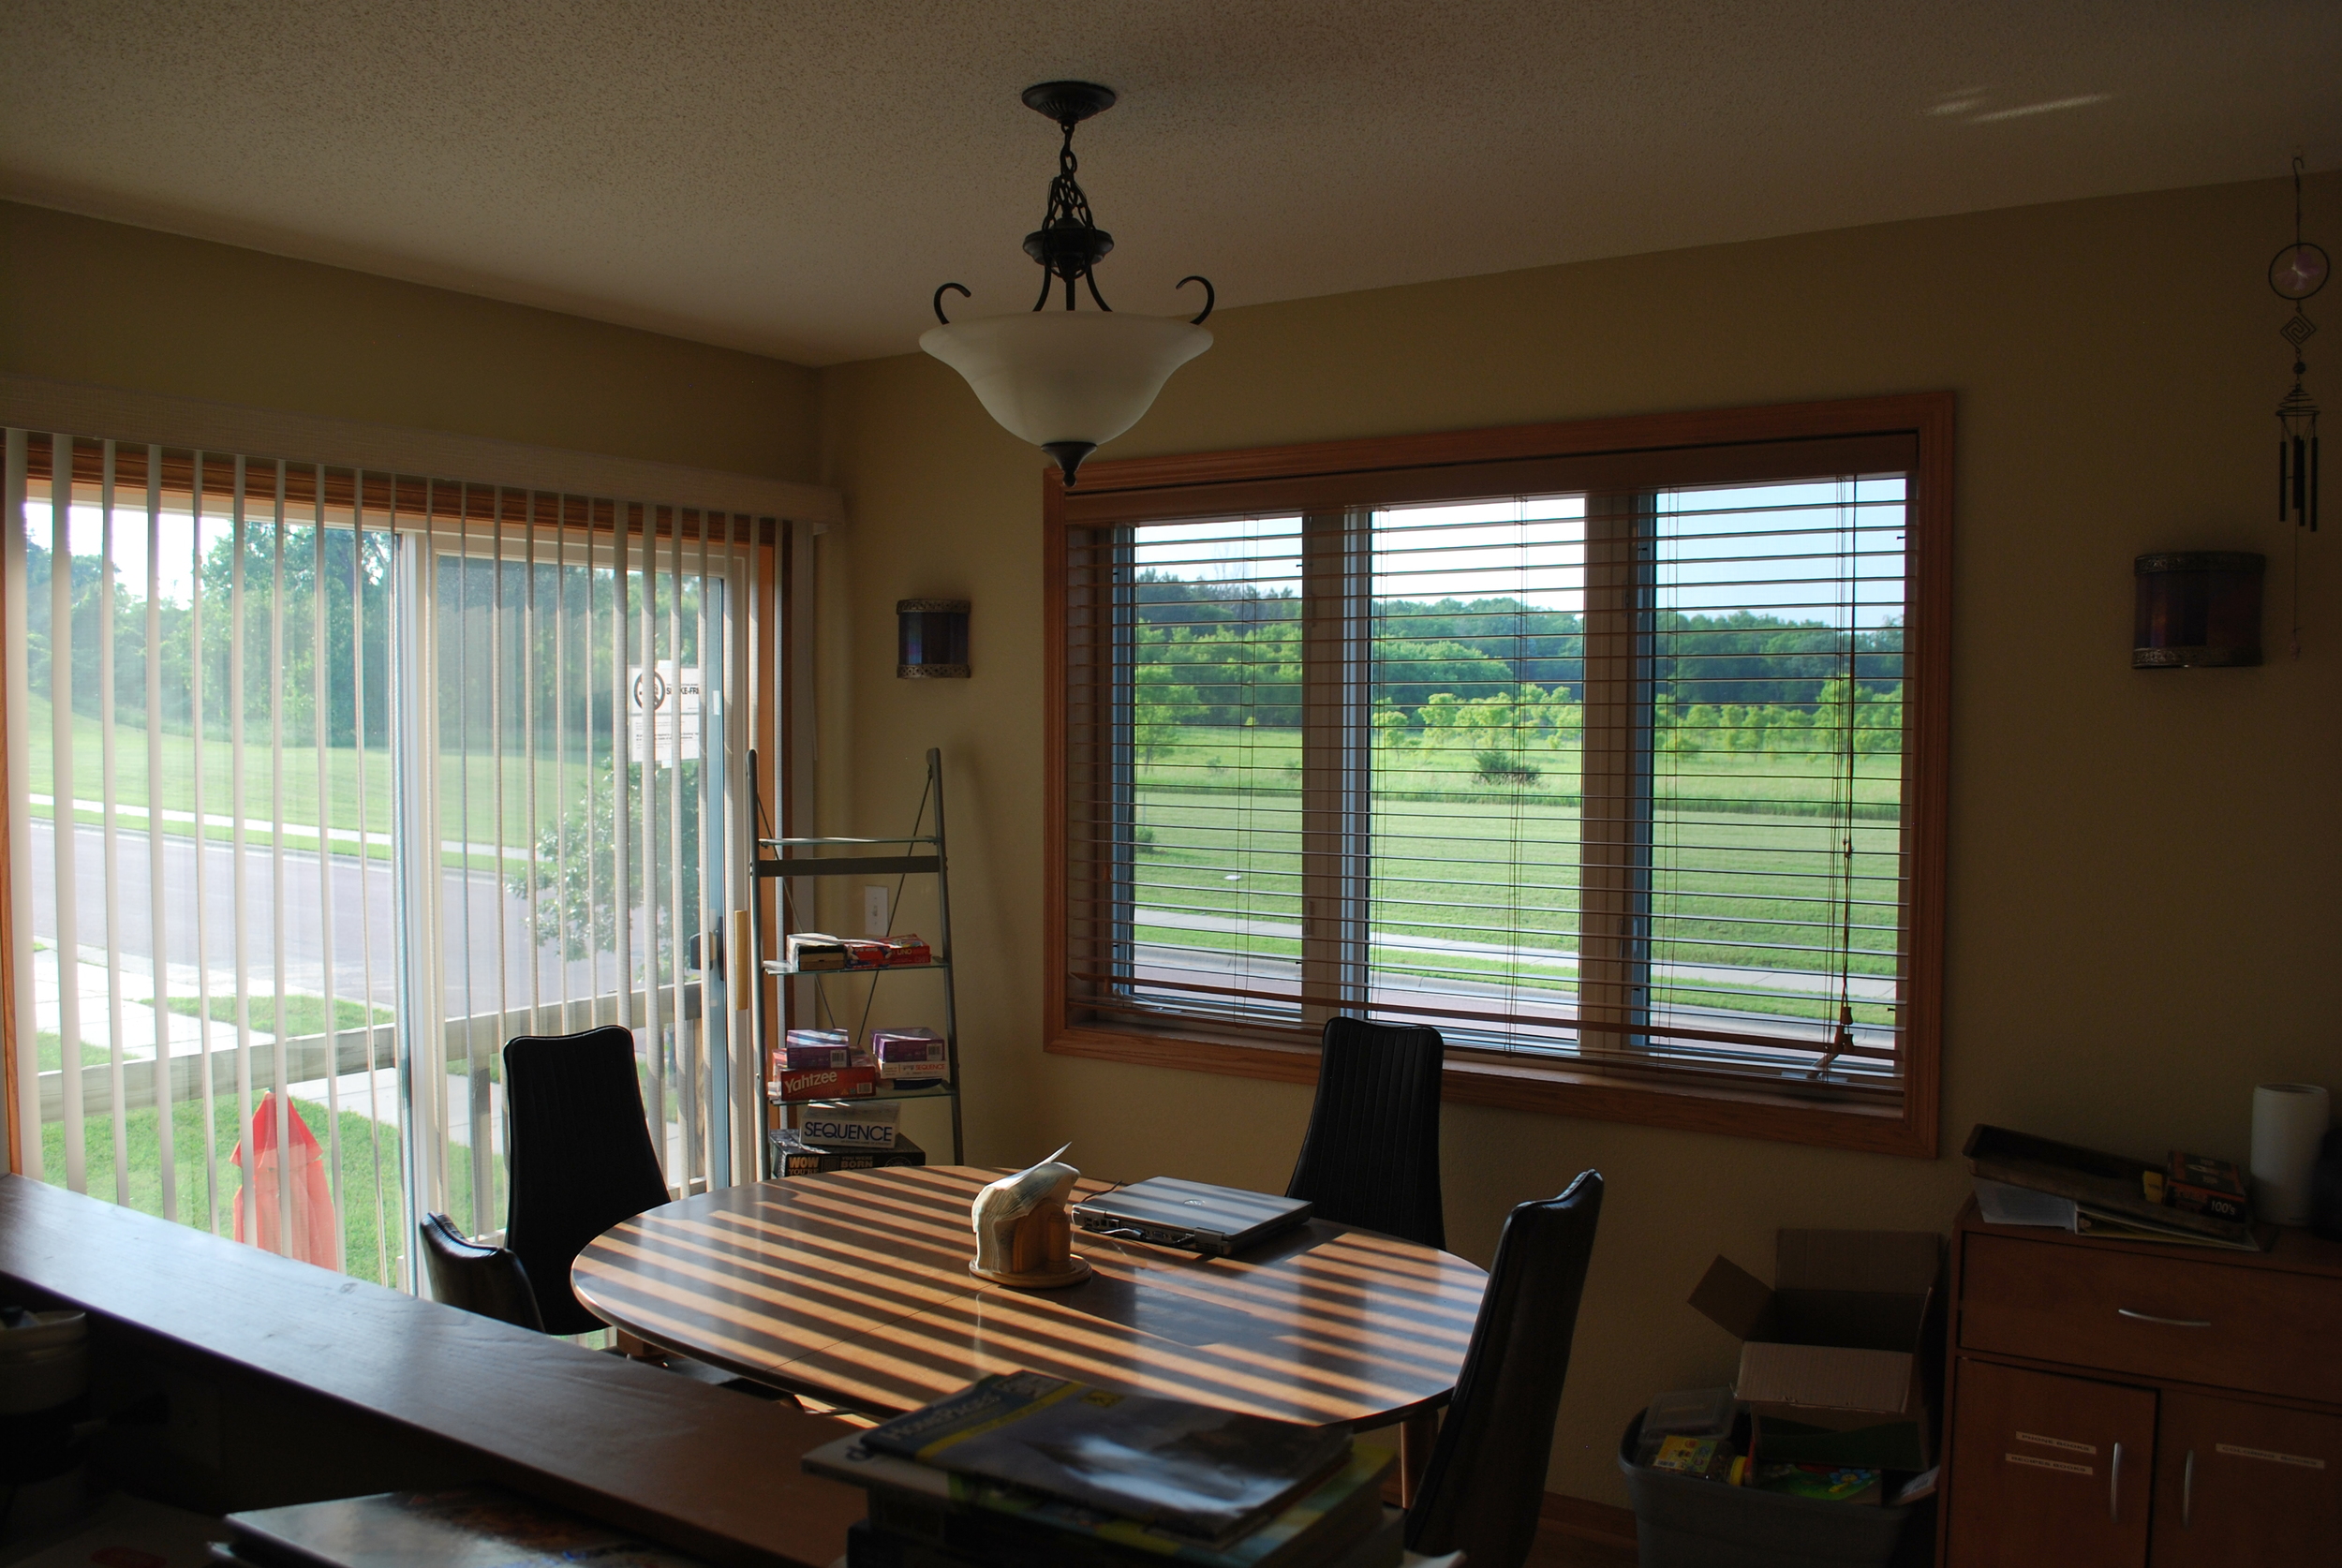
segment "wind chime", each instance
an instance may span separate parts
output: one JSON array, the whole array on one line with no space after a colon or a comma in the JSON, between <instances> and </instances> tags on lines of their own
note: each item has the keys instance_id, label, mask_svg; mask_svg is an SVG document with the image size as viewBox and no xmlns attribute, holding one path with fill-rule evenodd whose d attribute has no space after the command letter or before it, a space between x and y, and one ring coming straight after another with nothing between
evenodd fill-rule
<instances>
[{"instance_id":1,"label":"wind chime","mask_svg":"<svg viewBox=\"0 0 2342 1568\"><path fill-rule=\"evenodd\" d=\"M2296 528L2292 641L2294 657L2299 658L2299 541L2301 529L2316 532L2319 525L2320 455L2317 423L2320 409L2302 383L2306 368L2302 347L2318 329L2300 306L2323 288L2331 274L2331 261L2323 248L2302 239L2303 157L2292 159L2295 203L2295 234L2292 243L2280 250L2269 264L2269 284L2275 293L2294 305L2293 314L2278 331L2293 348L2295 383L2275 410L2280 426L2278 478L2278 519L2291 522Z\"/></svg>"},{"instance_id":2,"label":"wind chime","mask_svg":"<svg viewBox=\"0 0 2342 1568\"><path fill-rule=\"evenodd\" d=\"M2297 156L2292 163L2295 200L2295 235L2292 243L2279 251L2269 266L2269 281L2274 291L2295 305L2294 313L2279 331L2295 351L2295 384L2275 409L2281 431L2279 460L2279 518L2316 532L2318 525L2319 459L2318 407L2301 382L2307 367L2302 356L2305 342L2319 330L2301 309L2301 303L2317 294L2329 279L2332 265L2325 250L2302 239L2302 193L2304 160Z\"/></svg>"}]
</instances>

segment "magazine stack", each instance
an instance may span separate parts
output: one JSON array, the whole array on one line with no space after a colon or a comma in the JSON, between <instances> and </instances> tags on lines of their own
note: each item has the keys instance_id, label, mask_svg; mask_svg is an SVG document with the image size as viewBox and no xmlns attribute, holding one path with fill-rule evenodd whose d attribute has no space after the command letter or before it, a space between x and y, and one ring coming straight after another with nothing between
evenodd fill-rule
<instances>
[{"instance_id":1,"label":"magazine stack","mask_svg":"<svg viewBox=\"0 0 2342 1568\"><path fill-rule=\"evenodd\" d=\"M1125 1568L1182 1563L1206 1568L1397 1568L1402 1561L1403 1515L1382 1502L1382 1486L1397 1463L1390 1451L1354 1442L1344 1427L1317 1427L1096 1387L1029 1371L987 1376L947 1398L807 1454L807 1470L867 1488L870 1511L850 1532L847 1568L1021 1568L1039 1561L1076 1568Z\"/></svg>"}]
</instances>

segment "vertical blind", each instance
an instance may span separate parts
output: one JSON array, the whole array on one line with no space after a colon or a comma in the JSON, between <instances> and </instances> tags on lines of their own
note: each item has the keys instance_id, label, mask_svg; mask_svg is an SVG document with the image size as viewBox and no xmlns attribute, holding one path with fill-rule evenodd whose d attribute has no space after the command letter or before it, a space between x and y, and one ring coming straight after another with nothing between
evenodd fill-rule
<instances>
[{"instance_id":1,"label":"vertical blind","mask_svg":"<svg viewBox=\"0 0 2342 1568\"><path fill-rule=\"evenodd\" d=\"M501 1043L509 1036L619 1022L634 1030L654 1139L674 1190L730 1181L749 1113L731 1091L745 1047L718 972L702 972L747 853L734 802L760 684L750 655L759 617L770 615L770 519L9 430L4 576L9 629L8 753L19 1159L27 1174L387 1283L413 1283L407 1242L422 1209L446 1209L475 1235L502 1225Z\"/></svg>"},{"instance_id":2,"label":"vertical blind","mask_svg":"<svg viewBox=\"0 0 2342 1568\"><path fill-rule=\"evenodd\" d=\"M1074 1021L1297 1040L1335 1011L1433 1024L1463 1050L1567 1060L1595 1072L1798 1083L1838 1100L1897 1095L1910 938L1903 713L1907 438L1831 446L1843 469L1803 476L1777 451L1750 464L1764 479L1730 484L1730 459L1688 466L1704 482L1670 485L1666 453L1579 490L1567 459L1542 465L1552 489L1472 496L1469 473L1401 476L1402 504L1376 504L1370 476L1329 481L1287 514L1164 516L1181 496L1144 496L1132 522L1076 522L1066 534L1066 991Z\"/></svg>"}]
</instances>

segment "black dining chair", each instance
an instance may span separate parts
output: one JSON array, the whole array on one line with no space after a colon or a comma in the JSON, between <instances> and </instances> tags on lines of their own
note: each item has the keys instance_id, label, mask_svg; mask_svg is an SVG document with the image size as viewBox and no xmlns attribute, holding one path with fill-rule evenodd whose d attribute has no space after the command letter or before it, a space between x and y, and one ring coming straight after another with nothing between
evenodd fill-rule
<instances>
[{"instance_id":1,"label":"black dining chair","mask_svg":"<svg viewBox=\"0 0 2342 1568\"><path fill-rule=\"evenodd\" d=\"M547 1332L560 1336L591 1332L607 1326L577 1300L569 1283L571 1265L583 1247L617 1223L670 1201L648 1130L638 1079L633 1035L625 1028L608 1026L572 1035L515 1037L504 1049L503 1064L510 1178L507 1245L525 1268Z\"/></svg>"},{"instance_id":2,"label":"black dining chair","mask_svg":"<svg viewBox=\"0 0 2342 1568\"><path fill-rule=\"evenodd\" d=\"M526 1267L510 1249L486 1246L468 1240L447 1215L431 1212L419 1228L434 1297L445 1304L532 1330L542 1331L542 1319Z\"/></svg>"},{"instance_id":3,"label":"black dining chair","mask_svg":"<svg viewBox=\"0 0 2342 1568\"><path fill-rule=\"evenodd\" d=\"M1444 1210L1440 1179L1439 1141L1444 1041L1435 1028L1382 1025L1338 1015L1324 1025L1315 1103L1286 1195L1311 1200L1317 1217L1436 1248L1444 1248Z\"/></svg>"},{"instance_id":4,"label":"black dining chair","mask_svg":"<svg viewBox=\"0 0 2342 1568\"><path fill-rule=\"evenodd\" d=\"M1406 1524L1406 1547L1433 1556L1462 1550L1471 1568L1521 1568L1536 1536L1557 1412L1569 1363L1574 1328L1600 1214L1604 1185L1600 1173L1588 1169L1556 1199L1520 1204L1507 1217L1458 1383Z\"/></svg>"}]
</instances>

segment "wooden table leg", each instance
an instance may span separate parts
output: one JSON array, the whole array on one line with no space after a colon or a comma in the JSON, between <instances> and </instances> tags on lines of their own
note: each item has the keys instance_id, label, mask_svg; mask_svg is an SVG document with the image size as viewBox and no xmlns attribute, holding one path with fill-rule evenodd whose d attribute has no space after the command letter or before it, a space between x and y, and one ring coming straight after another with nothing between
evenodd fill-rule
<instances>
[{"instance_id":1,"label":"wooden table leg","mask_svg":"<svg viewBox=\"0 0 2342 1568\"><path fill-rule=\"evenodd\" d=\"M1417 1496L1439 1429L1440 1413L1436 1409L1423 1408L1405 1417L1401 1427L1401 1455L1400 1474L1401 1507L1412 1507Z\"/></svg>"}]
</instances>

